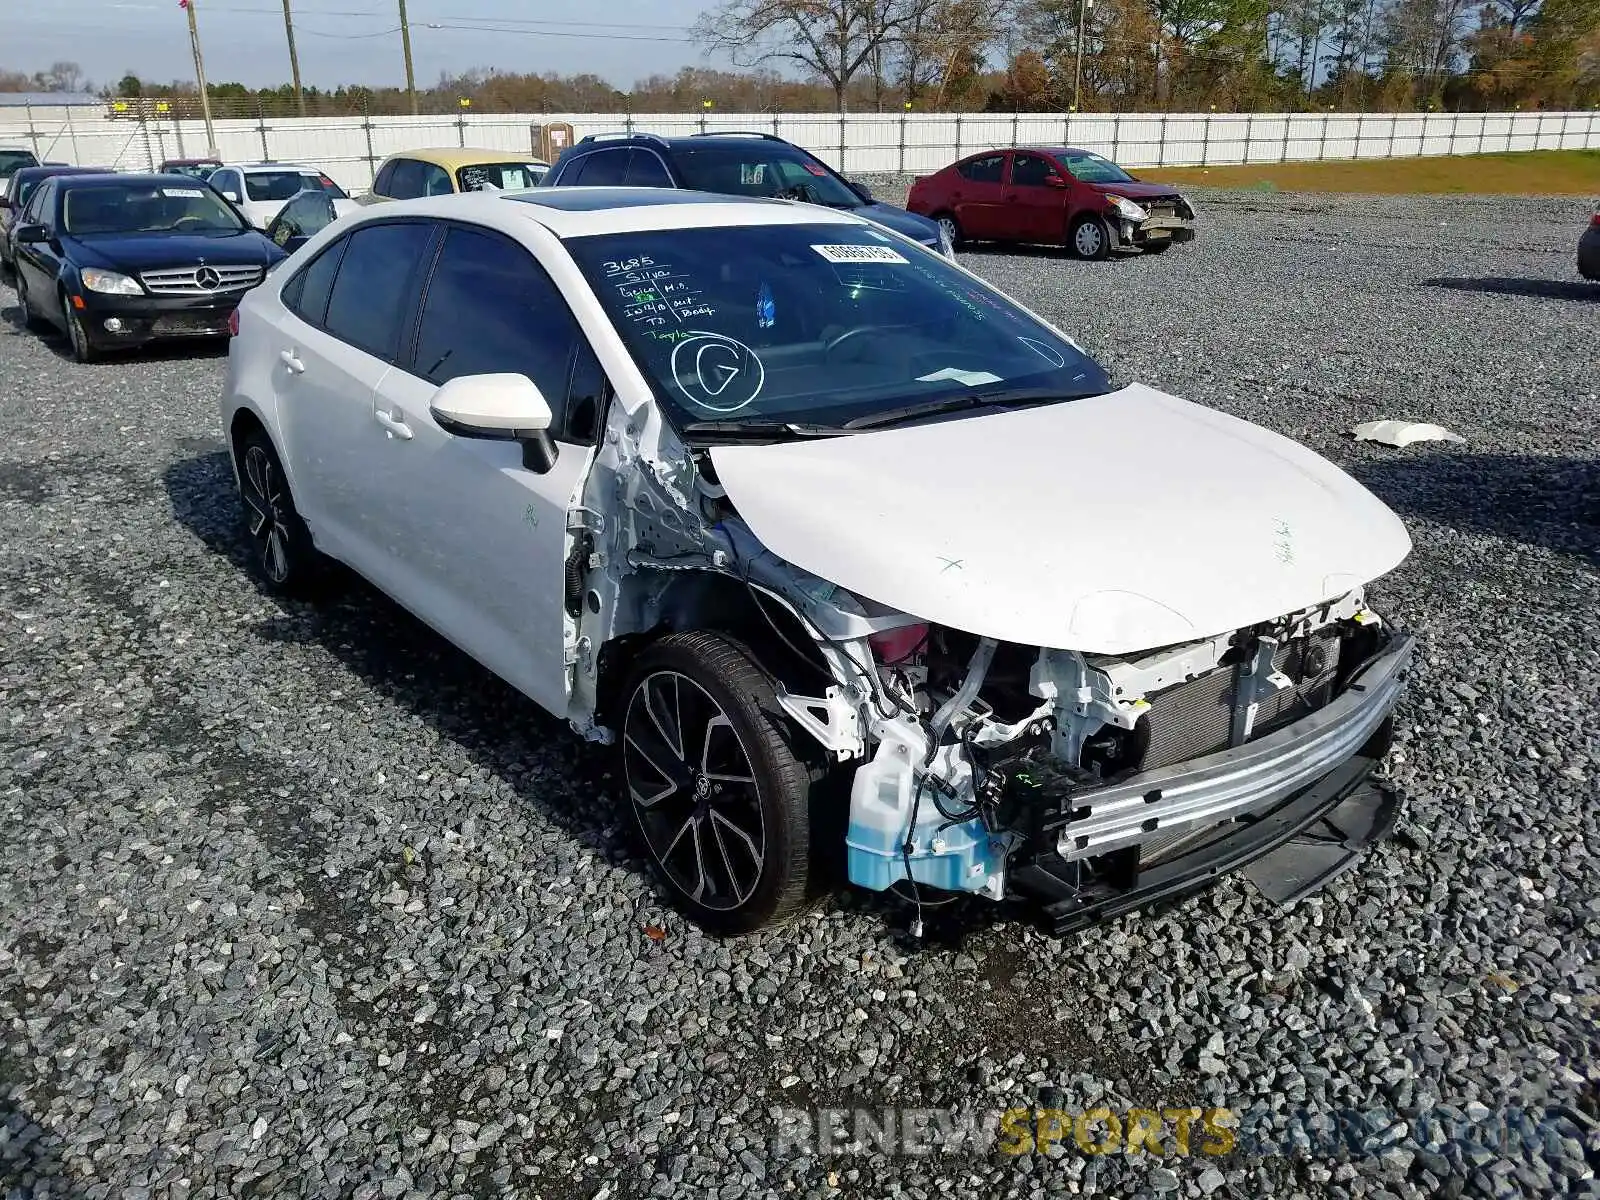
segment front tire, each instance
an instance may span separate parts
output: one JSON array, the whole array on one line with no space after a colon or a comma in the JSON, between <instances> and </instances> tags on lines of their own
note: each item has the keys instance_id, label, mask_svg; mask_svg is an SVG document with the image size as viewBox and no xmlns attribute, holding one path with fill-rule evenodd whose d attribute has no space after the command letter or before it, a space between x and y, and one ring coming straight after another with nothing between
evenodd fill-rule
<instances>
[{"instance_id":1,"label":"front tire","mask_svg":"<svg viewBox=\"0 0 1600 1200\"><path fill-rule=\"evenodd\" d=\"M1076 257L1088 261L1103 261L1109 257L1111 246L1111 234L1104 221L1098 216L1091 214L1079 219L1073 226L1069 235L1069 242Z\"/></svg>"},{"instance_id":2,"label":"front tire","mask_svg":"<svg viewBox=\"0 0 1600 1200\"><path fill-rule=\"evenodd\" d=\"M740 934L788 919L806 906L811 865L810 808L813 775L790 747L790 725L777 704L773 681L739 644L714 633L694 632L667 636L642 653L624 690L618 753L626 800L657 879L676 907L713 934Z\"/></svg>"},{"instance_id":3,"label":"front tire","mask_svg":"<svg viewBox=\"0 0 1600 1200\"><path fill-rule=\"evenodd\" d=\"M94 361L98 356L97 350L90 342L78 311L72 306L70 298L63 292L61 299L63 312L66 320L68 337L73 358L77 363L84 364Z\"/></svg>"},{"instance_id":4,"label":"front tire","mask_svg":"<svg viewBox=\"0 0 1600 1200\"><path fill-rule=\"evenodd\" d=\"M238 444L241 506L253 552L252 558L257 571L269 591L282 595L297 596L309 593L320 574L320 558L308 530L297 511L280 460L265 433L256 429L243 435Z\"/></svg>"}]
</instances>

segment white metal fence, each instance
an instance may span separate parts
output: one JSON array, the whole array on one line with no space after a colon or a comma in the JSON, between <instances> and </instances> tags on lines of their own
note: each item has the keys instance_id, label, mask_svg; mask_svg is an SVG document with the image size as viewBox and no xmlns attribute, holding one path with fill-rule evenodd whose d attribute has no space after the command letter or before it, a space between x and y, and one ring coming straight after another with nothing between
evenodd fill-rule
<instances>
[{"instance_id":1,"label":"white metal fence","mask_svg":"<svg viewBox=\"0 0 1600 1200\"><path fill-rule=\"evenodd\" d=\"M352 192L369 188L377 164L390 153L426 146L478 146L527 155L538 145L538 127L549 122L570 122L577 134L624 131L673 135L734 130L767 131L801 144L846 173L927 173L976 150L1021 145L1069 144L1093 149L1129 167L1211 165L1600 147L1600 112L1454 114L1326 113L1296 114L814 114L545 114L222 119L215 122L217 149L227 161L305 161L320 166ZM31 146L42 159L148 171L165 158L206 154L205 126L197 120L123 116L82 108L0 109L0 144Z\"/></svg>"}]
</instances>

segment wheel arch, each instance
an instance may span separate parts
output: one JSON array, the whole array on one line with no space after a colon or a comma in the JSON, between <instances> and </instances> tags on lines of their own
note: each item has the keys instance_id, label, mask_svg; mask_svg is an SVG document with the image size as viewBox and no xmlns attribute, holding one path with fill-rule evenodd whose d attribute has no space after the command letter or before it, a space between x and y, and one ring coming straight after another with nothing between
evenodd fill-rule
<instances>
[{"instance_id":1,"label":"wheel arch","mask_svg":"<svg viewBox=\"0 0 1600 1200\"><path fill-rule=\"evenodd\" d=\"M729 574L708 570L665 571L665 580L641 579L640 583L650 591L638 597L637 611L647 614L637 630L609 639L601 649L598 663L597 716L601 722L614 726L633 661L652 643L670 635L700 630L728 635L747 649L758 666L791 691L812 695L837 682L817 646L815 638L787 604Z\"/></svg>"}]
</instances>

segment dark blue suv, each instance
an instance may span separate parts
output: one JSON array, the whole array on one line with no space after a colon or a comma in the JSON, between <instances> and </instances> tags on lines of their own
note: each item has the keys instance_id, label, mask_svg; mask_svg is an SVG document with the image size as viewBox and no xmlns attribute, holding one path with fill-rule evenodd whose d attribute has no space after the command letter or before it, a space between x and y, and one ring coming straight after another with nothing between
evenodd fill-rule
<instances>
[{"instance_id":1,"label":"dark blue suv","mask_svg":"<svg viewBox=\"0 0 1600 1200\"><path fill-rule=\"evenodd\" d=\"M875 200L864 185L845 179L801 147L769 133L724 132L668 138L650 134L611 133L585 136L560 155L539 186L640 186L687 189L736 196L793 199L851 211L953 258L953 250L934 221Z\"/></svg>"}]
</instances>

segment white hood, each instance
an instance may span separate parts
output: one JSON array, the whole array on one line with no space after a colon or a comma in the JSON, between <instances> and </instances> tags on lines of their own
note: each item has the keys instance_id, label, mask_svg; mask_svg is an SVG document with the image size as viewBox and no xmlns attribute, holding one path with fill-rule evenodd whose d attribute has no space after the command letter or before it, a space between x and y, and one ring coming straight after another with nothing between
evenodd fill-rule
<instances>
[{"instance_id":1,"label":"white hood","mask_svg":"<svg viewBox=\"0 0 1600 1200\"><path fill-rule=\"evenodd\" d=\"M1219 634L1338 597L1394 568L1410 552L1410 538L1397 516L1361 485L1322 457L1273 432L1137 384L1105 396L842 437L754 446L719 446L710 451L719 479L751 531L777 556L859 595L931 622L1026 645L1123 654Z\"/></svg>"}]
</instances>

